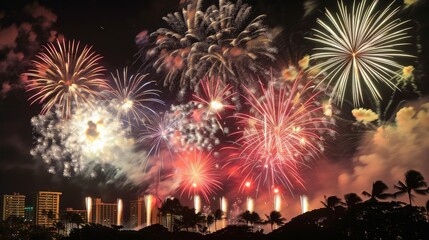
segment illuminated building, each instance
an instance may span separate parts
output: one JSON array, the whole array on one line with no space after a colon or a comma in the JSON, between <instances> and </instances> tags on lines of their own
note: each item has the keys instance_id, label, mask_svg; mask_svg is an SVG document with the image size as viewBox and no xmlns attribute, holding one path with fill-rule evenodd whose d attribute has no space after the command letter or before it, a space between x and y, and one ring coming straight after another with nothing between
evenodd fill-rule
<instances>
[{"instance_id":1,"label":"illuminated building","mask_svg":"<svg viewBox=\"0 0 429 240\"><path fill-rule=\"evenodd\" d=\"M140 197L136 200L134 200L130 201L130 228L136 228L140 226L143 226L143 224L146 224L146 214L145 203L144 198Z\"/></svg>"},{"instance_id":2,"label":"illuminated building","mask_svg":"<svg viewBox=\"0 0 429 240\"><path fill-rule=\"evenodd\" d=\"M9 216L13 216L21 218L24 218L25 198L25 196L18 193L14 193L13 195L4 195L3 198L3 203L2 220L5 220L9 218Z\"/></svg>"},{"instance_id":3,"label":"illuminated building","mask_svg":"<svg viewBox=\"0 0 429 240\"><path fill-rule=\"evenodd\" d=\"M106 226L117 225L121 225L123 224L122 217L122 200L120 199L115 203L106 203L102 202L101 198L95 198L95 202L92 202L92 209L91 214L91 218L90 222L93 223L100 224ZM88 199L87 197L87 201L88 203Z\"/></svg>"},{"instance_id":4,"label":"illuminated building","mask_svg":"<svg viewBox=\"0 0 429 240\"><path fill-rule=\"evenodd\" d=\"M36 206L36 225L47 227L51 227L59 218L60 197L62 193L61 192L39 191L37 195Z\"/></svg>"}]
</instances>

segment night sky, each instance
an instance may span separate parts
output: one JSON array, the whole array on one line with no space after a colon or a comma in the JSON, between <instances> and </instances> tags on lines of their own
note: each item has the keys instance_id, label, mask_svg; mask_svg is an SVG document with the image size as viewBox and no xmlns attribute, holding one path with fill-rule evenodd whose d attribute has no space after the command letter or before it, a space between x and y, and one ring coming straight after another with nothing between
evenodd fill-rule
<instances>
[{"instance_id":1,"label":"night sky","mask_svg":"<svg viewBox=\"0 0 429 240\"><path fill-rule=\"evenodd\" d=\"M43 163L31 157L30 152L34 142L30 119L39 113L41 107L36 104L30 106L24 89L18 77L30 64L29 60L37 51L37 46L46 43L46 30L39 28L44 24L33 19L24 11L25 7L34 3L30 1L19 1L5 0L0 2L0 10L3 16L0 20L0 32L14 24L18 25L27 21L40 30L34 49L18 42L15 49L21 48L25 50L24 58L13 63L5 71L0 64L0 81L2 89L0 99L0 195L16 192L23 193L30 201L38 190L51 190L63 192L61 207L84 208L84 196L100 196L106 201L113 201L118 197L123 197L126 202L145 190L138 186L125 188L110 184L106 184L101 180L90 180L77 177L68 178L48 173ZM54 30L68 39L75 39L84 44L92 45L94 51L103 56L102 64L110 71L128 66L137 70L141 61L135 56L138 51L135 41L135 35L144 30L151 32L164 25L162 17L181 8L184 4L174 0L112 1L99 1L95 0L83 1L52 1L38 1L39 6L43 6L50 16L57 16L46 29ZM309 195L314 197L314 202L318 203L324 194L341 194L344 188L343 184L355 180L355 184L362 184L357 192L370 189L370 185L362 185L375 181L374 176L384 171L380 165L363 171L356 163L369 163L362 159L373 158L374 154L364 152L358 146L341 149L341 138L330 146L331 150L326 158L314 164L311 169L304 171L303 175L307 180ZM279 61L286 62L288 58L296 58L310 52L312 48L302 38L315 24L315 19L323 14L323 7L335 8L335 1L307 1L319 3L318 10L303 20L304 7L301 0L294 1L276 0L254 0L246 1L253 6L255 13L267 13L267 23L272 27L282 26L284 36L278 41L280 52ZM417 53L416 48L410 47L410 51L418 55L418 59L412 63L416 68L417 82L424 100L428 101L427 95L429 91L428 56L429 36L428 3L421 2L403 15L412 18L411 25L417 27L412 31L420 36L421 53ZM395 183L403 178L404 171L411 167L416 168L429 180L429 155L426 143L422 143L409 152L419 152L412 157L421 157L422 164L398 164L386 165L386 168L398 166L389 177L397 175L401 179L383 179L383 175L379 177L389 183ZM415 105L416 94L404 92L397 95L395 100L398 104L403 100ZM1 43L5 36L0 34L0 60L4 62L8 53ZM342 108L342 117L352 119L349 107ZM174 93L165 93L166 98L173 102ZM339 131L342 135L349 126L340 125ZM382 156L388 158L391 154L384 150ZM356 175L367 171L368 176ZM362 137L362 141L367 141L368 137ZM11 87L6 90L5 83ZM217 1L205 1L206 4ZM355 155L368 157L360 158ZM379 151L372 149L372 153ZM367 160L372 163L377 161Z\"/></svg>"}]
</instances>

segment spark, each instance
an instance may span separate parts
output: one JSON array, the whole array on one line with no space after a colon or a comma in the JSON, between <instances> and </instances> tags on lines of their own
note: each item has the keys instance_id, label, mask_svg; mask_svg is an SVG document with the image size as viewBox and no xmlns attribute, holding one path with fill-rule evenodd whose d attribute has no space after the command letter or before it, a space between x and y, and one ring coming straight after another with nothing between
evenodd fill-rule
<instances>
[{"instance_id":1,"label":"spark","mask_svg":"<svg viewBox=\"0 0 429 240\"><path fill-rule=\"evenodd\" d=\"M391 79L398 74L395 72L403 67L395 61L397 57L413 57L402 52L401 47L408 44L405 40L410 37L406 33L410 28L404 27L407 22L394 17L399 12L399 7L392 10L392 3L379 12L375 9L378 1L372 1L368 6L364 0L356 5L354 1L350 12L348 7L344 5L342 1L338 1L339 14L333 14L328 10L326 11L327 21L317 19L320 29L313 29L315 35L309 39L322 45L314 49L314 53L311 58L320 62L309 69L321 69L324 75L323 82L328 81L327 85L333 85L331 96L338 103L342 103L351 85L352 100L355 106L364 101L363 92L367 89L374 100L382 99L378 84L387 86L392 89L396 89Z\"/></svg>"},{"instance_id":2,"label":"spark","mask_svg":"<svg viewBox=\"0 0 429 240\"><path fill-rule=\"evenodd\" d=\"M201 90L201 94L194 94L193 96L195 100L194 101L198 103L203 105L206 109L208 114L217 114L218 119L221 119L221 112L228 110L233 110L235 109L234 105L229 104L229 100L236 94L233 93L230 85L223 85L222 81L218 78L212 77L210 78L206 77L200 82Z\"/></svg>"},{"instance_id":3,"label":"spark","mask_svg":"<svg viewBox=\"0 0 429 240\"><path fill-rule=\"evenodd\" d=\"M192 150L195 146L200 150L205 149L209 151L213 150L220 142L219 136L229 131L226 127L222 129L215 115L211 114L204 114L200 105L195 102L189 102L189 103L177 105L172 105L170 109L167 113L171 119L176 122L174 132L175 140L180 139L174 143L179 143L174 145L175 151L183 151Z\"/></svg>"}]
</instances>

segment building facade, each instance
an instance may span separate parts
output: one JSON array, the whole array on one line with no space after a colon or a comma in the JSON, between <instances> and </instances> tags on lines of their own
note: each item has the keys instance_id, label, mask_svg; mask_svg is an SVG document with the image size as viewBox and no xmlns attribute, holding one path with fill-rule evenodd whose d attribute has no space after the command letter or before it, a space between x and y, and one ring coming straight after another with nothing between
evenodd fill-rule
<instances>
[{"instance_id":1,"label":"building facade","mask_svg":"<svg viewBox=\"0 0 429 240\"><path fill-rule=\"evenodd\" d=\"M130 201L130 228L134 229L135 228L142 226L146 226L146 214L145 203L144 198L140 197L136 200L134 200Z\"/></svg>"},{"instance_id":2,"label":"building facade","mask_svg":"<svg viewBox=\"0 0 429 240\"><path fill-rule=\"evenodd\" d=\"M18 193L14 193L13 195L4 195L3 198L2 219L2 220L6 220L7 219L11 216L19 217L20 218L24 218L25 216L25 196Z\"/></svg>"},{"instance_id":3,"label":"building facade","mask_svg":"<svg viewBox=\"0 0 429 240\"><path fill-rule=\"evenodd\" d=\"M47 227L53 227L54 223L58 221L59 217L60 204L60 200L61 192L41 191L37 193L36 206L36 210L35 214L36 218L36 225Z\"/></svg>"},{"instance_id":4,"label":"building facade","mask_svg":"<svg viewBox=\"0 0 429 240\"><path fill-rule=\"evenodd\" d=\"M120 199L119 198L117 203L106 203L102 202L101 198L95 198L95 201L92 202L91 217L90 223L94 223L99 224L106 226L117 225L121 225L123 224L122 219L122 200ZM119 208L118 210L118 206L119 204Z\"/></svg>"}]
</instances>

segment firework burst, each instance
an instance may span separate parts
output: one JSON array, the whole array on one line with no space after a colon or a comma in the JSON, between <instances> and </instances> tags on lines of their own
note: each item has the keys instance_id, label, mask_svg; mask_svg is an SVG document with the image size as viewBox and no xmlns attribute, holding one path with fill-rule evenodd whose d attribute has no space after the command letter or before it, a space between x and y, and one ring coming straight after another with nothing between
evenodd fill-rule
<instances>
[{"instance_id":1,"label":"firework burst","mask_svg":"<svg viewBox=\"0 0 429 240\"><path fill-rule=\"evenodd\" d=\"M56 111L50 111L45 115L40 115L32 119L32 123L36 138L36 146L31 150L31 154L36 158L40 158L47 164L49 173L57 173L62 172L63 175L68 177L76 174L89 175L93 177L97 175L97 169L103 168L103 166L112 166L117 169L121 169L124 165L132 164L135 159L134 152L134 142L133 138L129 137L121 121L114 116L109 110L108 103L94 105L84 104L74 110L71 118L67 120L61 119L61 108L57 106Z\"/></svg>"},{"instance_id":2,"label":"firework burst","mask_svg":"<svg viewBox=\"0 0 429 240\"><path fill-rule=\"evenodd\" d=\"M204 17L204 14L201 10L201 1L198 1L195 7L191 4L189 4L186 9L182 9L182 13L178 12L168 15L162 19L168 24L169 28L160 28L150 36L156 38L155 46L146 52L147 58L156 58L152 64L158 73L164 73L164 86L170 86L170 90L176 87L176 80L178 77L180 88L183 90L189 86L190 77L193 69L188 60L192 45L196 42L204 41L207 36L208 26L207 18Z\"/></svg>"},{"instance_id":3,"label":"firework burst","mask_svg":"<svg viewBox=\"0 0 429 240\"><path fill-rule=\"evenodd\" d=\"M206 15L209 16L210 22L211 35L207 37L206 41L194 44L191 52L192 56L191 61L196 71L195 78L201 78L206 75L210 76L218 76L224 81L224 85L231 83L234 87L239 88L242 83L249 86L257 82L258 78L269 75L269 66L263 63L275 60L275 55L277 50L272 43L272 38L271 29L264 24L265 15L260 15L248 22L252 7L239 1L235 4L228 1L219 1L219 8L213 5L206 10Z\"/></svg>"},{"instance_id":4,"label":"firework burst","mask_svg":"<svg viewBox=\"0 0 429 240\"><path fill-rule=\"evenodd\" d=\"M413 57L404 53L400 48L408 43L404 42L408 37L407 32L406 21L394 18L400 8L392 9L392 3L381 11L376 11L377 1L367 4L365 0L357 4L354 1L351 11L342 1L338 1L339 14L333 14L328 10L326 11L327 21L317 20L321 29L314 29L314 36L307 38L320 44L322 46L315 49L311 58L320 61L309 70L319 69L325 74L323 81L327 81L329 85L334 85L331 97L339 103L343 101L350 86L354 105L359 105L363 101L364 90L368 90L369 96L376 100L383 98L378 89L380 83L394 89L395 85L392 80L402 66L395 61L397 57Z\"/></svg>"},{"instance_id":5,"label":"firework burst","mask_svg":"<svg viewBox=\"0 0 429 240\"><path fill-rule=\"evenodd\" d=\"M44 47L44 51L38 54L34 62L34 67L26 74L29 78L27 90L34 93L29 99L33 105L34 102L44 103L41 114L48 112L54 105L58 104L61 108L61 113L62 117L69 118L72 111L72 105L80 106L81 104L88 103L94 98L102 96L101 90L108 89L106 81L102 78L104 70L104 68L100 66L98 62L101 58L101 56L91 51L91 47L86 46L81 50L79 42L75 43L74 41L68 42L57 40L56 43L50 43Z\"/></svg>"},{"instance_id":6,"label":"firework burst","mask_svg":"<svg viewBox=\"0 0 429 240\"><path fill-rule=\"evenodd\" d=\"M162 116L156 115L152 117L149 121L145 122L138 141L144 144L149 145L148 157L152 155L160 156L160 151L163 149L168 149L171 155L174 150L174 146L181 140L175 134L177 127L177 120L172 118L167 114L163 114Z\"/></svg>"},{"instance_id":7,"label":"firework burst","mask_svg":"<svg viewBox=\"0 0 429 240\"><path fill-rule=\"evenodd\" d=\"M221 119L221 113L226 110L233 110L236 108L228 102L236 93L232 92L232 87L229 85L223 85L222 81L218 78L211 77L211 78L206 77L205 79L200 82L201 90L201 94L193 94L196 103L203 105L206 110L206 114L216 114L218 117L218 119Z\"/></svg>"},{"instance_id":8,"label":"firework burst","mask_svg":"<svg viewBox=\"0 0 429 240\"><path fill-rule=\"evenodd\" d=\"M179 83L181 97L185 94L187 90L197 88L200 80L205 76L214 77L219 76L225 87L228 83L233 84L234 88L239 89L241 84L255 84L259 77L266 76L269 72L269 66L263 63L274 60L277 50L272 43L273 35L271 30L264 22L265 16L261 15L249 21L251 10L250 6L239 1L235 4L228 1L219 1L219 6L212 5L203 11L201 0L194 4L189 4L187 8L163 18L171 28L160 28L150 36L156 38L155 46L145 52L145 60L150 62L149 58L154 58L152 65L158 73L165 73L164 84L172 89ZM175 81L178 77L180 81Z\"/></svg>"},{"instance_id":9,"label":"firework burst","mask_svg":"<svg viewBox=\"0 0 429 240\"><path fill-rule=\"evenodd\" d=\"M291 90L284 87L275 88L271 84L266 90L261 83L262 97L257 96L246 87L247 101L251 108L251 114L237 113L237 118L242 130L234 133L240 136L237 141L239 154L233 158L241 163L237 171L243 176L244 180L239 188L244 189L245 182L250 180L256 183L258 187L263 184L269 187L281 185L287 187L291 192L295 184L304 187L304 182L299 173L299 168L306 165L323 150L322 141L322 135L327 129L329 122L323 114L323 107L314 103L317 93L307 98L302 97L307 96L306 91L312 90L307 86L300 90L297 89L299 76Z\"/></svg>"},{"instance_id":10,"label":"firework burst","mask_svg":"<svg viewBox=\"0 0 429 240\"><path fill-rule=\"evenodd\" d=\"M209 201L209 196L214 195L216 190L222 190L222 184L219 180L219 169L216 168L216 165L209 153L205 153L202 151L196 150L185 152L178 155L180 163L174 175L178 176L180 183L180 188L177 190L181 192L181 196L184 192L188 192L188 196L198 194L202 194L208 203Z\"/></svg>"},{"instance_id":11,"label":"firework burst","mask_svg":"<svg viewBox=\"0 0 429 240\"><path fill-rule=\"evenodd\" d=\"M167 113L172 120L176 122L172 141L174 144L175 151L185 151L192 150L196 147L200 150L205 149L209 151L213 150L215 146L220 144L219 134L222 134L222 130L217 119L215 114L204 114L202 106L194 102L190 102L186 104L174 105L173 104Z\"/></svg>"},{"instance_id":12,"label":"firework burst","mask_svg":"<svg viewBox=\"0 0 429 240\"><path fill-rule=\"evenodd\" d=\"M160 91L155 89L148 88L155 81L145 81L146 75L137 74L129 76L127 68L124 68L121 75L117 69L116 75L112 74L112 77L114 81L114 85L111 92L113 102L119 118L125 118L129 124L133 121L139 123L143 116L146 120L148 117L148 112L157 115L157 113L147 104L155 103L164 104L163 100L158 99Z\"/></svg>"}]
</instances>

